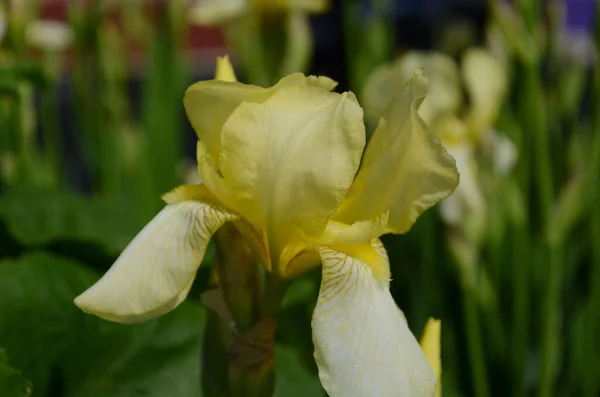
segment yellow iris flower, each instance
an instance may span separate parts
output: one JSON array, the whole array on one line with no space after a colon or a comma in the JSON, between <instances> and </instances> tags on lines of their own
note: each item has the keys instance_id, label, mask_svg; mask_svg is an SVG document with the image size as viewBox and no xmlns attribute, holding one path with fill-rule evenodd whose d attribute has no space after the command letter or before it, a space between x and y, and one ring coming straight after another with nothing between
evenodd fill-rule
<instances>
[{"instance_id":1,"label":"yellow iris flower","mask_svg":"<svg viewBox=\"0 0 600 397\"><path fill-rule=\"evenodd\" d=\"M189 291L212 234L226 222L232 222L247 239L266 269L275 277L291 279L322 263L322 282L312 321L314 353L323 387L333 397L360 396L434 396L437 378L389 291L390 275L388 256L378 237L384 233L405 233L423 211L450 195L459 182L455 163L416 112L427 92L427 80L417 72L384 114L366 150L363 111L352 93L332 93L336 83L329 78L291 74L269 88L237 83L229 62L221 60L217 76L223 80L200 81L187 89L184 100L187 115L198 136L198 170L203 184L181 186L164 196L166 207L138 234L105 275L74 301L82 310L112 321L130 323L142 321L167 313L183 301Z\"/></svg>"},{"instance_id":2,"label":"yellow iris flower","mask_svg":"<svg viewBox=\"0 0 600 397\"><path fill-rule=\"evenodd\" d=\"M423 68L431 80L431 92L419 110L419 114L430 126L456 161L461 177L461 182L454 195L440 205L442 217L449 223L455 225L462 223L466 215L471 215L484 220L485 202L478 179L476 153L484 146L492 154L495 170L501 173L507 172L516 161L516 150L511 141L491 128L496 120L507 89L507 78L502 63L486 50L479 48L470 48L463 56L460 67L450 56L436 52L409 52L392 63L380 66L368 79L365 86L366 115L371 119L377 120L382 114L402 85L416 68ZM468 102L463 97L462 88L465 85Z\"/></svg>"}]
</instances>

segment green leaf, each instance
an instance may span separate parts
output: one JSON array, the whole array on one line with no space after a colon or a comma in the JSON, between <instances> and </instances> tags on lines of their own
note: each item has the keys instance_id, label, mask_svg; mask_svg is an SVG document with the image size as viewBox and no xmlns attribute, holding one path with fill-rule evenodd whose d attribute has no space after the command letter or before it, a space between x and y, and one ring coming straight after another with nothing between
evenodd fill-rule
<instances>
[{"instance_id":1,"label":"green leaf","mask_svg":"<svg viewBox=\"0 0 600 397\"><path fill-rule=\"evenodd\" d=\"M287 308L296 305L301 305L309 303L314 304L317 300L320 282L320 268L308 274L303 276L292 283L286 293L283 300L282 305L283 308Z\"/></svg>"},{"instance_id":2,"label":"green leaf","mask_svg":"<svg viewBox=\"0 0 600 397\"><path fill-rule=\"evenodd\" d=\"M0 218L3 218L11 234L22 244L26 246L42 246L60 240L69 240L91 242L98 242L108 251L112 253L119 253L135 235L141 226L135 217L131 215L131 208L124 203L104 200L99 198L88 198L65 191L56 190L27 186L18 186L5 192L0 198Z\"/></svg>"},{"instance_id":3,"label":"green leaf","mask_svg":"<svg viewBox=\"0 0 600 397\"><path fill-rule=\"evenodd\" d=\"M31 395L31 383L23 377L20 372L9 365L7 356L4 350L0 348L0 395L10 397L25 397Z\"/></svg>"},{"instance_id":4,"label":"green leaf","mask_svg":"<svg viewBox=\"0 0 600 397\"><path fill-rule=\"evenodd\" d=\"M302 364L296 352L290 347L278 343L275 348L276 384L274 397L304 397L309 396L313 397L322 396L326 396L318 378L310 373Z\"/></svg>"},{"instance_id":5,"label":"green leaf","mask_svg":"<svg viewBox=\"0 0 600 397\"><path fill-rule=\"evenodd\" d=\"M44 253L24 255L17 261L0 262L0 337L12 362L33 384L33 396L45 396L49 393L68 397L123 396L200 396L200 362L202 333L204 325L204 310L198 305L187 301L171 313L158 319L135 325L124 325L108 322L83 313L73 305L72 299L97 280L98 276L80 263ZM61 385L60 393L54 390ZM55 380L59 376L58 387Z\"/></svg>"}]
</instances>

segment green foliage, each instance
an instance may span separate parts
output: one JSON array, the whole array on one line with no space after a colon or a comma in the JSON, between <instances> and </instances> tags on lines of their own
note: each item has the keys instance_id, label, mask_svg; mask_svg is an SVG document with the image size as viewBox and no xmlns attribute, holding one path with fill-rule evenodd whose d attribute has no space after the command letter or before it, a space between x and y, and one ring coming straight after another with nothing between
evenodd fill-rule
<instances>
[{"instance_id":1,"label":"green foliage","mask_svg":"<svg viewBox=\"0 0 600 397\"><path fill-rule=\"evenodd\" d=\"M181 396L197 396L201 388L198 380L201 337L204 322L202 309L195 303L185 303L171 314L143 324L129 326L111 323L85 314L73 305L73 298L87 288L98 278L97 274L78 262L46 253L26 254L17 261L5 261L0 264L0 289L4 292L0 298L0 338L13 362L33 384L33 396L46 396L51 390L65 396L163 396L172 393Z\"/></svg>"},{"instance_id":2,"label":"green foliage","mask_svg":"<svg viewBox=\"0 0 600 397\"><path fill-rule=\"evenodd\" d=\"M19 371L10 366L8 359L4 350L0 348L0 395L6 396L23 397L27 397L31 395L31 383L23 377Z\"/></svg>"},{"instance_id":3,"label":"green foliage","mask_svg":"<svg viewBox=\"0 0 600 397\"><path fill-rule=\"evenodd\" d=\"M224 347L214 343L221 329L212 330L198 298L205 288L215 248L211 244L189 299L169 315L138 325L119 325L87 315L75 307L72 300L94 282L161 206L160 196L180 182L177 167L182 159L184 115L181 99L190 77L185 52L185 18L175 12L180 1L162 9L157 5L151 19L142 12L144 2L125 2L119 7L129 7L123 31L114 27L101 1L88 8L73 1L68 13L75 33L68 95L75 109L68 117L75 125L73 138L63 134L57 80L47 59L29 57L24 36L27 21L6 21L11 32L0 45L0 397L200 396L214 373L200 366L213 347L225 362ZM452 246L454 229L443 224L433 209L422 215L409 234L383 237L392 267L391 291L417 336L429 315L442 318L443 386L445 396L508 395L519 397L534 395L597 396L600 390L596 356L600 350L600 189L600 71L598 62L591 67L561 55L552 24L560 24L561 9L540 10L544 1L514 1L514 9L491 0L489 25L498 31L511 87L494 128L508 136L519 149L518 165L486 196L489 213L477 247ZM293 282L282 303L275 348L277 397L324 396L314 364L310 322L319 287L319 269ZM306 23L291 18L269 25L256 14L237 19L226 28L242 72L252 83L271 84L284 72L307 63L313 44ZM387 0L373 1L369 14L358 0L343 0L341 9L350 89L359 94L371 70L392 57L393 32ZM89 196L67 188L64 177L72 147L83 157L81 166L90 172ZM131 100L130 84L129 33L145 55L140 99ZM447 30L436 48L458 42L463 50L465 31ZM595 45L600 48L600 23ZM220 387L224 379L211 379Z\"/></svg>"},{"instance_id":4,"label":"green foliage","mask_svg":"<svg viewBox=\"0 0 600 397\"><path fill-rule=\"evenodd\" d=\"M171 395L196 397L201 395L200 369L205 310L196 302L186 302L171 313L158 319L135 325L114 324L83 313L72 304L73 299L97 280L100 275L82 263L50 253L38 252L24 255L17 260L6 260L0 263L0 337L14 368L8 365L4 351L0 350L0 395L10 397L28 396L28 390L32 390L32 396L60 395L65 397L160 396ZM276 396L319 395L322 390L318 379L302 365L294 349L282 345L275 348L277 367Z\"/></svg>"},{"instance_id":5,"label":"green foliage","mask_svg":"<svg viewBox=\"0 0 600 397\"><path fill-rule=\"evenodd\" d=\"M120 252L136 234L142 224L132 217L130 209L126 202L121 202L100 198L88 198L68 191L30 186L18 186L9 190L0 196L0 217L6 224L10 232L18 242L27 247L38 247L61 240L69 240L81 242L92 242L100 244L104 249L111 253L116 254Z\"/></svg>"},{"instance_id":6,"label":"green foliage","mask_svg":"<svg viewBox=\"0 0 600 397\"><path fill-rule=\"evenodd\" d=\"M275 361L277 370L275 391L273 397L304 397L309 396L313 397L326 396L317 377L308 372L300 361L296 353L291 347L280 345L275 347Z\"/></svg>"}]
</instances>

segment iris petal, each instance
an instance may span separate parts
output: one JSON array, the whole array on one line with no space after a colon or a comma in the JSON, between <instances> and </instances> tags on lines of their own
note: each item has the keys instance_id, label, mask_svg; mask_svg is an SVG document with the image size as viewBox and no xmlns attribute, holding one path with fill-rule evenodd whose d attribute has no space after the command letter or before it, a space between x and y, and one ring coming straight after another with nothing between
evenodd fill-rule
<instances>
[{"instance_id":1,"label":"iris petal","mask_svg":"<svg viewBox=\"0 0 600 397\"><path fill-rule=\"evenodd\" d=\"M320 253L323 265L323 276L318 300L313 316L312 326L316 360L322 385L331 397L370 397L374 396L385 397L409 396L414 397L433 397L436 385L435 376L422 351L390 293L388 280L376 276L371 263L329 248L321 248ZM373 245L379 255L378 259L388 266L388 258L380 242L376 240Z\"/></svg>"},{"instance_id":2,"label":"iris petal","mask_svg":"<svg viewBox=\"0 0 600 397\"><path fill-rule=\"evenodd\" d=\"M258 229L266 231L272 258L277 261L278 255L286 244L301 242L309 243L322 234L330 217L344 197L353 179L359 164L365 138L362 110L351 93L340 94L330 93L320 88L306 85L281 88L268 100L263 103L242 103L229 118L223 128L221 163L223 180L237 200L232 209L239 213Z\"/></svg>"},{"instance_id":3,"label":"iris petal","mask_svg":"<svg viewBox=\"0 0 600 397\"><path fill-rule=\"evenodd\" d=\"M217 229L226 222L236 219L235 215L210 204L195 200L186 200L168 204L132 241L105 275L91 287L75 299L75 304L84 311L108 320L124 323L140 322L167 313L181 303L187 295L203 258L210 238ZM193 196L196 192L190 192L184 187L169 196L173 199Z\"/></svg>"},{"instance_id":4,"label":"iris petal","mask_svg":"<svg viewBox=\"0 0 600 397\"><path fill-rule=\"evenodd\" d=\"M389 214L386 232L401 233L408 231L419 215L424 211L450 195L457 186L459 178L454 159L446 151L439 141L429 130L418 114L419 107L425 97L428 83L421 73L417 72L401 94L394 99L375 131L364 154L360 170L347 196L334 219L347 224L352 224L358 221L379 219L385 212Z\"/></svg>"}]
</instances>

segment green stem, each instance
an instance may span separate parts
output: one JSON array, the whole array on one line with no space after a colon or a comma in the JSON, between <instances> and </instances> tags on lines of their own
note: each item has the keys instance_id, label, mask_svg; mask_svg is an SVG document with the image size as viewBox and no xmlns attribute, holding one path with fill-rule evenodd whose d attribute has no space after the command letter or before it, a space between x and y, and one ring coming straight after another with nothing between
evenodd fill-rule
<instances>
[{"instance_id":1,"label":"green stem","mask_svg":"<svg viewBox=\"0 0 600 397\"><path fill-rule=\"evenodd\" d=\"M516 6L528 29L531 33L537 26L537 21L539 17L540 13L540 5L539 0L516 0Z\"/></svg>"},{"instance_id":2,"label":"green stem","mask_svg":"<svg viewBox=\"0 0 600 397\"><path fill-rule=\"evenodd\" d=\"M425 291L429 292L425 296L425 311L420 311L426 316L421 320L426 321L427 313L431 313L432 306L437 299L439 289L436 281L437 279L436 275L438 271L435 261L436 244L434 220L431 212L427 212L421 216L419 232L420 230L421 254L422 269L421 278L421 291Z\"/></svg>"},{"instance_id":3,"label":"green stem","mask_svg":"<svg viewBox=\"0 0 600 397\"><path fill-rule=\"evenodd\" d=\"M588 371L584 385L584 396L588 397L597 396L600 392L600 380L597 369L597 353L600 348L600 299L600 244L600 207L594 205L590 218L590 235L592 275L590 301L588 312L589 316L588 331L588 354L587 365ZM594 144L592 150L592 160L590 184L592 202L595 202L600 195L600 188L597 184L600 173L600 112L595 112L593 122ZM600 65L595 65L592 96L592 108L597 109L600 104ZM596 23L595 44L600 46L600 7L596 7Z\"/></svg>"},{"instance_id":4,"label":"green stem","mask_svg":"<svg viewBox=\"0 0 600 397\"><path fill-rule=\"evenodd\" d=\"M538 69L538 65L535 63L530 65L524 65L524 86L525 112L522 119L526 131L530 131L533 139L533 152L537 190L537 195L541 208L541 228L543 237L547 236L551 218L554 200L554 184L550 154L549 133L546 110L546 106L541 78ZM560 365L559 360L559 325L561 285L560 279L562 254L562 249L558 243L554 245L542 248L549 257L543 302L542 321L542 357L539 394L540 397L549 397L552 392Z\"/></svg>"},{"instance_id":5,"label":"green stem","mask_svg":"<svg viewBox=\"0 0 600 397\"><path fill-rule=\"evenodd\" d=\"M259 264L243 237L232 224L226 224L217 231L216 236L217 247L215 261L220 284L226 304L235 322L237 331L243 333L250 329L258 320L259 291L260 285Z\"/></svg>"},{"instance_id":6,"label":"green stem","mask_svg":"<svg viewBox=\"0 0 600 397\"><path fill-rule=\"evenodd\" d=\"M490 396L489 383L487 376L481 333L481 327L479 317L476 295L470 286L463 287L463 305L465 325L468 342L468 349L471 373L475 395L479 397L486 397Z\"/></svg>"},{"instance_id":7,"label":"green stem","mask_svg":"<svg viewBox=\"0 0 600 397\"><path fill-rule=\"evenodd\" d=\"M588 345L587 373L585 377L583 388L584 392L583 395L587 397L596 397L600 392L600 380L596 363L597 359L597 353L600 348L600 337L598 336L600 332L600 246L597 241L600 241L600 208L596 207L592 210L590 227L592 263L592 275L590 301L588 310L589 316L589 322L587 328L588 333L587 337Z\"/></svg>"},{"instance_id":8,"label":"green stem","mask_svg":"<svg viewBox=\"0 0 600 397\"><path fill-rule=\"evenodd\" d=\"M223 332L222 320L217 313L207 309L206 320L206 326L204 332L204 337L201 361L202 361L202 371L201 375L202 383L202 389L205 396L226 397L230 397L231 394L228 382L228 376L227 349L222 336Z\"/></svg>"},{"instance_id":9,"label":"green stem","mask_svg":"<svg viewBox=\"0 0 600 397\"><path fill-rule=\"evenodd\" d=\"M279 311L286 292L291 282L283 279L273 273L269 272L265 276L265 283L264 287L263 300L261 304L261 316L263 317L276 316Z\"/></svg>"},{"instance_id":10,"label":"green stem","mask_svg":"<svg viewBox=\"0 0 600 397\"><path fill-rule=\"evenodd\" d=\"M11 112L13 124L12 125L17 134L17 140L19 160L19 180L24 181L30 181L33 173L31 156L35 155L31 142L28 136L28 131L25 131L26 127L23 121L23 108L25 105L25 100L24 95L18 95L14 101L14 107Z\"/></svg>"},{"instance_id":11,"label":"green stem","mask_svg":"<svg viewBox=\"0 0 600 397\"><path fill-rule=\"evenodd\" d=\"M344 38L345 53L348 77L348 82L350 87L355 91L359 86L359 77L357 71L357 56L359 44L359 29L357 25L356 10L356 0L342 0L341 4L342 14L342 19Z\"/></svg>"},{"instance_id":12,"label":"green stem","mask_svg":"<svg viewBox=\"0 0 600 397\"><path fill-rule=\"evenodd\" d=\"M513 280L513 327L512 331L513 337L512 350L513 364L513 395L516 397L525 395L524 370L524 364L526 359L528 346L529 324L529 311L530 307L529 296L529 270L531 259L529 255L529 235L526 226L519 226L512 232L513 242L512 246L513 262L512 276Z\"/></svg>"},{"instance_id":13,"label":"green stem","mask_svg":"<svg viewBox=\"0 0 600 397\"><path fill-rule=\"evenodd\" d=\"M555 380L559 370L561 337L560 332L560 300L562 281L562 269L563 253L560 247L550 247L547 268L546 287L544 292L542 320L542 355L540 389L539 393L540 397L549 397L554 395Z\"/></svg>"},{"instance_id":14,"label":"green stem","mask_svg":"<svg viewBox=\"0 0 600 397\"><path fill-rule=\"evenodd\" d=\"M552 164L550 156L550 151L549 134L543 88L537 65L527 65L524 70L525 96L527 105L527 114L523 116L528 120L523 120L532 135L533 141L533 150L536 181L539 198L542 208L542 218L544 227L548 224L554 196L554 185L552 171Z\"/></svg>"},{"instance_id":15,"label":"green stem","mask_svg":"<svg viewBox=\"0 0 600 397\"><path fill-rule=\"evenodd\" d=\"M50 185L59 184L62 174L61 159L63 158L59 122L57 118L58 110L55 105L58 99L54 98L51 88L42 94L41 107L42 120L43 124L42 129L44 136L44 151L45 163L49 168L46 172L50 174Z\"/></svg>"},{"instance_id":16,"label":"green stem","mask_svg":"<svg viewBox=\"0 0 600 397\"><path fill-rule=\"evenodd\" d=\"M250 83L265 87L269 86L273 82L274 76L273 72L270 73L265 62L266 56L265 47L261 37L261 28L259 16L252 12L227 24L224 30L226 39L236 50L239 55L243 69Z\"/></svg>"}]
</instances>

